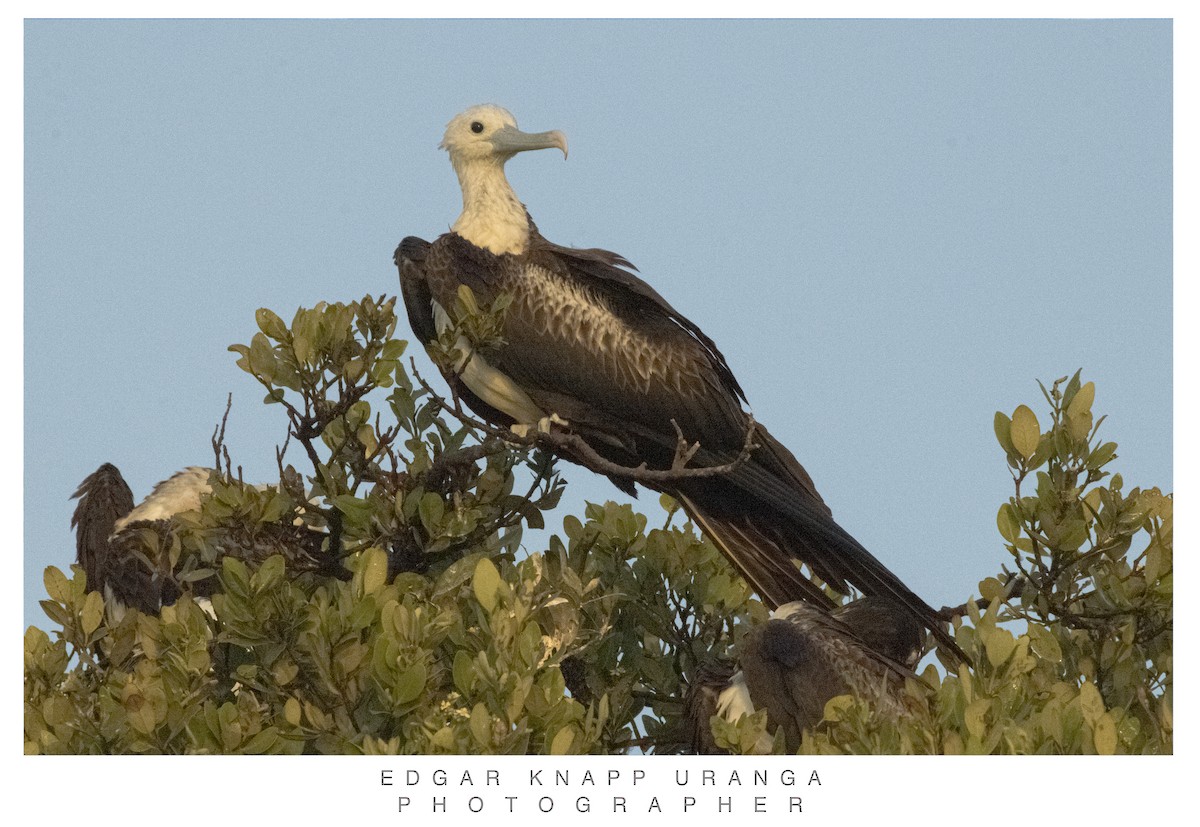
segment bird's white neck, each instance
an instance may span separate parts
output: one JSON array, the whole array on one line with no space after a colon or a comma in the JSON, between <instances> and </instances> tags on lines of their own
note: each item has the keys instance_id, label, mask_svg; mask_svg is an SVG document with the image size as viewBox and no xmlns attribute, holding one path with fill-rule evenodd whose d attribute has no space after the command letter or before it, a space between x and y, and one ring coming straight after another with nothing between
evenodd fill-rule
<instances>
[{"instance_id":1,"label":"bird's white neck","mask_svg":"<svg viewBox=\"0 0 1200 827\"><path fill-rule=\"evenodd\" d=\"M530 234L528 218L525 210L506 178L502 159L473 159L462 164L455 164L463 195L463 212L452 226L452 230L473 244L497 254L519 254L524 252L528 244Z\"/></svg>"}]
</instances>

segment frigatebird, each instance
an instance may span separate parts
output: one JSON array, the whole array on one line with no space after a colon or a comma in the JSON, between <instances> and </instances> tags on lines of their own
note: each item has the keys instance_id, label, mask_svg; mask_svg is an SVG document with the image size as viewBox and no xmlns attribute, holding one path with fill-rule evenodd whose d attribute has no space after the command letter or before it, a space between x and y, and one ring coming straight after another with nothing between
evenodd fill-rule
<instances>
[{"instance_id":1,"label":"frigatebird","mask_svg":"<svg viewBox=\"0 0 1200 827\"><path fill-rule=\"evenodd\" d=\"M522 133L511 113L498 106L481 104L450 120L442 141L461 186L464 209L449 231L432 242L409 236L402 241L394 256L410 323L417 338L428 347L445 334L454 339L464 320L452 317L463 286L478 304L508 300L498 341L477 349L462 334L455 338L459 359L438 365L456 395L488 423L524 434L540 431L572 434L589 450L561 449L562 456L606 475L621 489L634 494L636 474L613 473L611 467L669 470L676 466L681 441L697 447L688 458L696 465L730 470L714 475L667 474L639 482L674 497L771 609L800 599L831 608L835 602L794 563L801 560L826 585L845 595L851 585L867 595L886 596L928 628L956 656L965 660L937 613L835 521L811 478L789 450L743 410L744 393L714 341L637 275L625 257L602 249L577 249L552 243L542 236L505 176L505 163L522 151L556 148L568 154L563 132Z\"/></svg>"},{"instance_id":2,"label":"frigatebird","mask_svg":"<svg viewBox=\"0 0 1200 827\"><path fill-rule=\"evenodd\" d=\"M685 698L689 747L696 753L719 753L709 721L716 714L731 722L758 709L767 709L769 733L781 728L790 752L798 750L803 732L821 723L827 701L838 695L851 694L872 701L877 712L897 717L906 711L901 695L906 679L916 677L913 672L923 652L921 626L889 598L864 597L829 612L801 602L788 603L774 611L771 619L748 632L738 647L739 671L733 663L709 663L700 668ZM770 752L769 742L755 746L759 752Z\"/></svg>"},{"instance_id":3,"label":"frigatebird","mask_svg":"<svg viewBox=\"0 0 1200 827\"><path fill-rule=\"evenodd\" d=\"M71 498L79 499L70 524L76 531L76 560L85 573L89 590L101 592L117 618L129 607L149 614L175 602L185 587L176 578L167 551L176 533L180 514L201 509L202 498L210 493L213 469L191 465L155 485L151 493L135 507L131 490L116 467L107 462L82 481ZM205 541L214 547L215 557L230 553L248 560L261 560L272 554L283 553L290 569L318 571L343 579L349 576L335 553L321 550L327 533L308 526L298 517L290 516L275 522L257 524L248 531L239 526L211 532ZM215 586L214 576L185 585L204 607ZM147 545L146 533L158 538Z\"/></svg>"}]
</instances>

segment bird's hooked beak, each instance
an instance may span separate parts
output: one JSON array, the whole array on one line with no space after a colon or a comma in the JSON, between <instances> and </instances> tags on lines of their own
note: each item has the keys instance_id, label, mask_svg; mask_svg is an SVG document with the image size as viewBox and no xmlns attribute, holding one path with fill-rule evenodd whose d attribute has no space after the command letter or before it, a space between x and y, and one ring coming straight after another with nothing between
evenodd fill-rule
<instances>
[{"instance_id":1,"label":"bird's hooked beak","mask_svg":"<svg viewBox=\"0 0 1200 827\"><path fill-rule=\"evenodd\" d=\"M506 126L492 134L491 143L497 152L511 154L523 151L540 149L557 148L562 151L566 160L568 152L566 135L559 130L537 133L526 133L514 127Z\"/></svg>"}]
</instances>

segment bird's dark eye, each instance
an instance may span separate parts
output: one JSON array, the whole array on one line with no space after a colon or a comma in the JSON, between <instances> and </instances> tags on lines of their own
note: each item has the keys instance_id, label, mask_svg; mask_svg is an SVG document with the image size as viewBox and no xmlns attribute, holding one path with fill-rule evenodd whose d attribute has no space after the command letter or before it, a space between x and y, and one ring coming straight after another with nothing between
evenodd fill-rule
<instances>
[{"instance_id":1,"label":"bird's dark eye","mask_svg":"<svg viewBox=\"0 0 1200 827\"><path fill-rule=\"evenodd\" d=\"M475 121L471 123L470 128L472 132L478 134L484 131L484 126L480 121Z\"/></svg>"}]
</instances>

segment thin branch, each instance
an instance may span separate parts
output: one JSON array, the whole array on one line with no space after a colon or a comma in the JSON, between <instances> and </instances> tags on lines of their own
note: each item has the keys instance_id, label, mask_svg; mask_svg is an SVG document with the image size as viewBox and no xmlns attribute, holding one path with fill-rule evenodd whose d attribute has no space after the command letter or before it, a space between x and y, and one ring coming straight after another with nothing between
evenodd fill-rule
<instances>
[{"instance_id":1,"label":"thin branch","mask_svg":"<svg viewBox=\"0 0 1200 827\"><path fill-rule=\"evenodd\" d=\"M282 447L276 446L276 454L277 466L282 480L284 476L284 464L283 462L292 434L290 429L288 429L285 436L285 441Z\"/></svg>"},{"instance_id":2,"label":"thin branch","mask_svg":"<svg viewBox=\"0 0 1200 827\"><path fill-rule=\"evenodd\" d=\"M227 405L220 422L214 429L214 433L211 440L214 453L216 469L220 470L223 456L225 463L227 476L232 476L230 467L231 463L228 450L224 443L227 421L232 407L232 392L227 395Z\"/></svg>"},{"instance_id":3,"label":"thin branch","mask_svg":"<svg viewBox=\"0 0 1200 827\"><path fill-rule=\"evenodd\" d=\"M974 601L969 601L954 607L942 607L938 612L939 617L945 620L949 620L967 615L972 604L982 611L989 607L993 599L980 598ZM1015 594L1024 589L1025 578L1014 575L1010 575L1004 586L1003 590L999 597L1001 603L1006 603Z\"/></svg>"},{"instance_id":4,"label":"thin branch","mask_svg":"<svg viewBox=\"0 0 1200 827\"><path fill-rule=\"evenodd\" d=\"M730 473L743 465L758 446L755 442L755 421L752 414L747 414L747 430L741 451L732 461L718 465L694 468L686 466L701 447L699 442L689 445L675 419L670 420L677 433L676 451L670 469L650 469L645 462L635 467L619 465L601 456L579 434L563 431L532 431L523 437L508 429L498 428L466 414L450 404L432 389L419 373L414 362L410 360L413 376L437 406L466 424L484 433L510 443L527 447L541 447L560 454L564 454L595 472L608 476L629 479L646 484L659 484L675 482L687 479L712 477Z\"/></svg>"}]
</instances>

